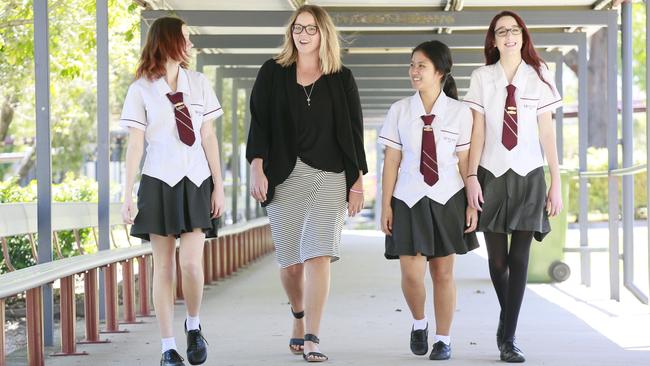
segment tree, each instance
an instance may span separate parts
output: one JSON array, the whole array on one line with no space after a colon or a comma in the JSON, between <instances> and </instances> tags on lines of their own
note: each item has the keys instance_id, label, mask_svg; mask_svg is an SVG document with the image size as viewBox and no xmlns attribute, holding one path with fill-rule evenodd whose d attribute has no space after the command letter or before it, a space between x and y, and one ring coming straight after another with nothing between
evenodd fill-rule
<instances>
[{"instance_id":1,"label":"tree","mask_svg":"<svg viewBox=\"0 0 650 366\"><path fill-rule=\"evenodd\" d=\"M95 26L95 0L50 0L48 4L51 97L50 104L52 144L52 164L54 180L59 182L67 171L78 171L85 157L94 156L96 136L96 49ZM0 152L32 152L23 162L19 172L20 177L25 176L34 162L33 149L35 131L34 114L34 85L33 0L4 0L0 13L0 77L3 87L0 91ZM123 96L125 88L132 79L132 71L138 51L139 13L137 5L128 0L109 0L109 33L112 60L117 61L111 67L111 82L112 102Z\"/></svg>"}]
</instances>

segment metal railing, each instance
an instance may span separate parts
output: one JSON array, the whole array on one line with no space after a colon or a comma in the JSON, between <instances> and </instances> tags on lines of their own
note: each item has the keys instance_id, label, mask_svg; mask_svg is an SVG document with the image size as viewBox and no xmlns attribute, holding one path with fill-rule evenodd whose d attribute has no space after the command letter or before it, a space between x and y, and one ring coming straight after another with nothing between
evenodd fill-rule
<instances>
[{"instance_id":1,"label":"metal railing","mask_svg":"<svg viewBox=\"0 0 650 366\"><path fill-rule=\"evenodd\" d=\"M7 298L26 293L27 343L28 365L44 366L43 317L42 286L60 280L60 314L61 350L56 355L60 356L86 354L77 350L76 345L87 343L105 343L100 337L100 333L119 333L118 300L118 265L122 272L122 323L137 323L137 316L148 317L151 311L150 302L151 284L149 280L151 268L151 247L148 243L124 248L118 248L65 258L9 272L0 276L0 366L6 363L4 326L5 322L5 302ZM206 240L204 250L204 276L206 285L228 277L234 272L271 251L273 247L266 217L222 228L218 238ZM54 231L93 228L97 226L97 205L90 203L54 203L52 227ZM36 204L2 204L0 208L0 237L33 234L36 230ZM84 286L84 306L85 340L76 341L75 276L80 276ZM103 273L105 284L105 328L100 332L98 277L100 268ZM177 260L175 295L177 299L183 299L180 274ZM138 275L139 306L136 314L135 278L134 261L138 262ZM119 218L119 204L111 207L111 217ZM2 246L6 253L6 240ZM32 242L33 247L39 243Z\"/></svg>"}]
</instances>

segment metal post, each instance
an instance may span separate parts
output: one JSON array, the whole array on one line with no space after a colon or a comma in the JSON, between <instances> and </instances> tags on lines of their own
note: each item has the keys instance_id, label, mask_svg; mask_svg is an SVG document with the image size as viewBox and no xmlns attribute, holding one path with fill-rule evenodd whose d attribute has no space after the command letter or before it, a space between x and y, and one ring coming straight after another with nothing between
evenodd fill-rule
<instances>
[{"instance_id":1,"label":"metal post","mask_svg":"<svg viewBox=\"0 0 650 366\"><path fill-rule=\"evenodd\" d=\"M646 154L647 152L646 162L650 164L650 114L646 109ZM646 50L650 48L650 7L647 0L645 3L646 13ZM650 99L650 89L648 86L648 82L650 79L650 57L648 57L646 52L646 108ZM650 213L647 213L647 229L648 236L647 240L648 250L648 268L650 268ZM650 211L650 184L646 183L647 191L647 202L646 206ZM646 168L646 182L650 182L650 168ZM648 271L649 282L648 293L650 297L650 269Z\"/></svg>"},{"instance_id":2,"label":"metal post","mask_svg":"<svg viewBox=\"0 0 650 366\"><path fill-rule=\"evenodd\" d=\"M42 292L41 288L37 287L26 291L26 314L27 321L26 325L27 331L27 344L28 364L31 366L44 366L44 350L43 327L43 316L42 311L43 305Z\"/></svg>"},{"instance_id":3,"label":"metal post","mask_svg":"<svg viewBox=\"0 0 650 366\"><path fill-rule=\"evenodd\" d=\"M610 12L609 22L607 28L607 71L608 75L607 80L608 125L607 137L608 155L608 169L610 172L618 168L618 156L617 152L618 146L618 125L617 120L618 116L617 105L617 29L617 12ZM610 174L608 178L609 251L610 283L610 298L616 300L620 300L619 277L619 246L618 242L619 218L618 178Z\"/></svg>"},{"instance_id":4,"label":"metal post","mask_svg":"<svg viewBox=\"0 0 650 366\"><path fill-rule=\"evenodd\" d=\"M587 54L586 35L578 48L578 108L579 140L579 171L583 172L587 171L587 156L589 123L588 96L588 67ZM588 227L589 223L588 214L588 179L584 177L579 177L579 232L580 248L583 249L580 253L580 275L581 283L586 286L591 286L591 258L590 253L585 250L589 247L588 238Z\"/></svg>"},{"instance_id":5,"label":"metal post","mask_svg":"<svg viewBox=\"0 0 650 366\"><path fill-rule=\"evenodd\" d=\"M251 204L252 204L250 192L250 164L246 164L245 173L245 186L246 184L245 193L245 205L246 209L245 212L247 220L250 220L253 216ZM250 126L250 119L248 113L249 108L243 108L244 112L244 134L248 134ZM250 89L245 89L245 100L248 100L250 93Z\"/></svg>"},{"instance_id":6,"label":"metal post","mask_svg":"<svg viewBox=\"0 0 650 366\"><path fill-rule=\"evenodd\" d=\"M556 110L555 114L556 136L556 142L559 164L562 165L563 163L563 156L564 152L563 145L563 119L564 115L562 106ZM555 83L560 95L564 95L563 90L563 56L560 52L556 58L555 67Z\"/></svg>"},{"instance_id":7,"label":"metal post","mask_svg":"<svg viewBox=\"0 0 650 366\"><path fill-rule=\"evenodd\" d=\"M50 102L49 63L49 42L48 1L34 1L34 59L35 63L36 149L37 201L38 249L38 257L39 263L52 262L51 183L51 167ZM38 325L44 325L42 332L44 344L48 346L53 346L53 300L51 284L43 285L42 299L39 292L39 304L43 303L43 322Z\"/></svg>"},{"instance_id":8,"label":"metal post","mask_svg":"<svg viewBox=\"0 0 650 366\"><path fill-rule=\"evenodd\" d=\"M622 83L622 148L623 156L622 158L623 168L633 166L633 108L632 104L633 92L633 73L632 64L633 60L632 49L632 4L629 2L623 2L621 10L621 20L622 24L621 35ZM631 175L626 175L622 177L623 186L622 191L623 200L622 204L623 234L623 270L624 284L628 286L633 283L633 272L634 268L633 264L634 206L634 177Z\"/></svg>"},{"instance_id":9,"label":"metal post","mask_svg":"<svg viewBox=\"0 0 650 366\"><path fill-rule=\"evenodd\" d=\"M106 250L110 249L110 182L109 159L109 78L108 52L109 48L108 41L108 5L106 0L96 0L97 54L97 171L98 193L98 208L99 250Z\"/></svg>"},{"instance_id":10,"label":"metal post","mask_svg":"<svg viewBox=\"0 0 650 366\"><path fill-rule=\"evenodd\" d=\"M237 204L239 191L239 155L238 132L238 118L237 114L238 96L238 80L233 78L232 80L231 101L231 126L232 148L231 173L232 177L232 221L234 225L238 220L238 208Z\"/></svg>"}]
</instances>

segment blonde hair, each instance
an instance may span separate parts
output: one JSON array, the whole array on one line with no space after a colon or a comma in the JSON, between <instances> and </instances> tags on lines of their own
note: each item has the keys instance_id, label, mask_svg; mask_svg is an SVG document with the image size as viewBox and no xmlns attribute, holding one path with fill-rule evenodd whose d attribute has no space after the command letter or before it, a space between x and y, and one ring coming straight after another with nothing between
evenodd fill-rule
<instances>
[{"instance_id":1,"label":"blonde hair","mask_svg":"<svg viewBox=\"0 0 650 366\"><path fill-rule=\"evenodd\" d=\"M322 74L329 74L339 72L342 67L339 39L339 35L329 14L321 7L314 5L303 5L292 14L286 29L284 42L281 53L274 57L277 63L284 67L290 66L296 62L298 57L298 52L293 40L292 28L298 16L303 13L308 13L313 16L320 35L320 42L319 55L321 70Z\"/></svg>"}]
</instances>

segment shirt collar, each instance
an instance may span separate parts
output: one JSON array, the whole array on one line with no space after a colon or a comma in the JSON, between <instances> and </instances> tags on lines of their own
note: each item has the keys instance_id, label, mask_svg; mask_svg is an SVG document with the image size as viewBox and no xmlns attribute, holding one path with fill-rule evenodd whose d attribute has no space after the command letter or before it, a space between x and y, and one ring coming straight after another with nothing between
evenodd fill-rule
<instances>
[{"instance_id":1,"label":"shirt collar","mask_svg":"<svg viewBox=\"0 0 650 366\"><path fill-rule=\"evenodd\" d=\"M183 68L179 66L179 70L177 78L177 92L181 92L185 95L189 95L189 82L188 77L186 73L187 71ZM172 92L164 77L161 77L154 82L155 86L161 95L166 96L167 94Z\"/></svg>"},{"instance_id":2,"label":"shirt collar","mask_svg":"<svg viewBox=\"0 0 650 366\"><path fill-rule=\"evenodd\" d=\"M416 91L414 95L411 96L410 105L410 112L413 119L419 119L423 115L429 114L425 109L422 101L420 97L419 92ZM442 89L437 99L432 108L431 113L437 117L435 118L443 118L447 109L448 98Z\"/></svg>"},{"instance_id":3,"label":"shirt collar","mask_svg":"<svg viewBox=\"0 0 650 366\"><path fill-rule=\"evenodd\" d=\"M528 76L531 71L534 71L531 66L527 64L522 60L518 66L512 81L512 85L513 85L519 90L524 90ZM495 63L496 72L495 83L495 87L498 88L505 89L509 84L505 74L505 72L499 60Z\"/></svg>"}]
</instances>

